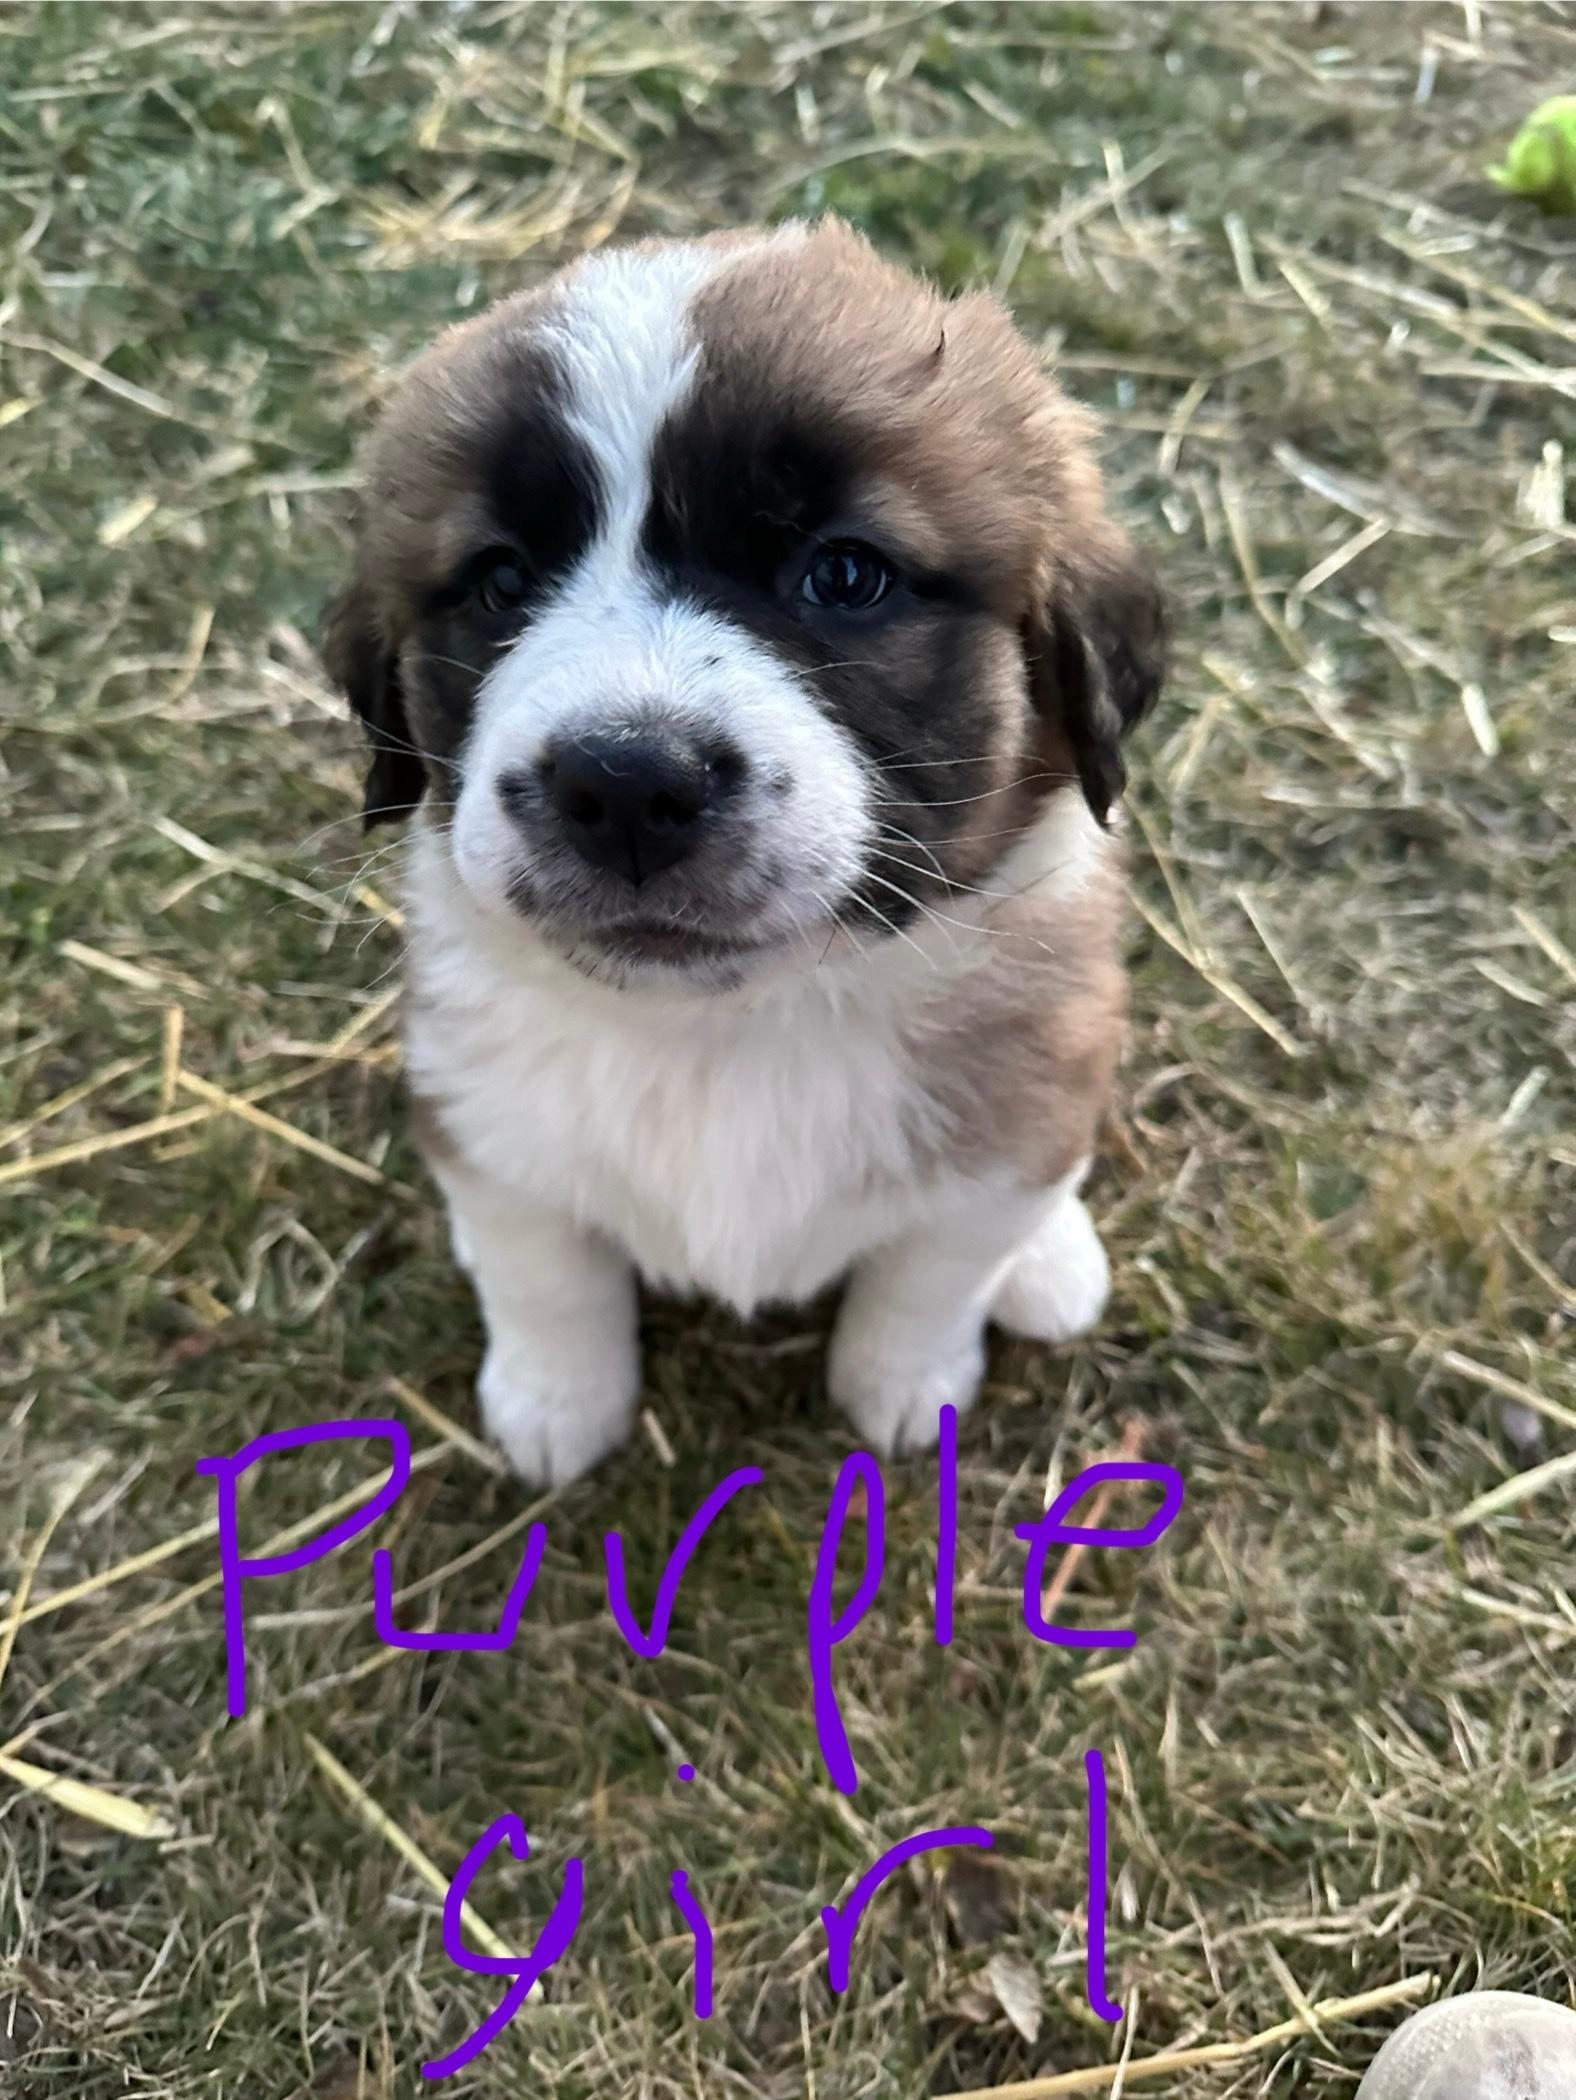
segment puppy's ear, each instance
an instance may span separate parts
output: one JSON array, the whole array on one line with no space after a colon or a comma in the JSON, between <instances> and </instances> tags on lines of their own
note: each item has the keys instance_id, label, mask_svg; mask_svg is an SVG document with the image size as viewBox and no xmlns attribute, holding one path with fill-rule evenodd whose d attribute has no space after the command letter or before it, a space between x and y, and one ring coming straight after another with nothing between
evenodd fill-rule
<instances>
[{"instance_id":1,"label":"puppy's ear","mask_svg":"<svg viewBox=\"0 0 1576 2100\"><path fill-rule=\"evenodd\" d=\"M1066 561L1044 604L1030 620L1026 639L1033 699L1041 713L1060 725L1073 757L1084 796L1097 820L1104 824L1127 779L1121 740L1157 701L1166 670L1167 624L1163 598L1145 560L1119 531L1107 526Z\"/></svg>"},{"instance_id":2,"label":"puppy's ear","mask_svg":"<svg viewBox=\"0 0 1576 2100\"><path fill-rule=\"evenodd\" d=\"M372 755L365 788L363 820L365 827L410 813L427 785L424 767L414 748L401 690L397 651L381 630L369 592L359 580L351 583L328 607L323 620L322 655L331 679L344 691L366 731Z\"/></svg>"}]
</instances>

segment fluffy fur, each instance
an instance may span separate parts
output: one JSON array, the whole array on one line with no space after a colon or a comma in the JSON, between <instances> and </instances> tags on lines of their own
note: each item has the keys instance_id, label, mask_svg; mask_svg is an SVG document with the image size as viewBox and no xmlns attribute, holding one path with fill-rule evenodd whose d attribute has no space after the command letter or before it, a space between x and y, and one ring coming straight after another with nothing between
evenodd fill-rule
<instances>
[{"instance_id":1,"label":"fluffy fur","mask_svg":"<svg viewBox=\"0 0 1576 2100\"><path fill-rule=\"evenodd\" d=\"M942 301L836 222L600 255L449 334L406 376L371 443L355 577L331 614L327 655L373 742L369 815L418 808L408 871L408 1063L428 1148L489 1328L479 1393L485 1423L529 1479L568 1480L623 1438L638 1395L635 1280L712 1293L744 1311L850 1278L831 1352L832 1394L880 1450L928 1446L942 1405L974 1397L988 1319L1052 1342L1085 1330L1104 1304L1106 1260L1078 1192L1115 1061L1122 1021L1119 851L1106 821L1123 777L1119 743L1160 682L1157 596L1104 506L1086 418L1059 395L994 300Z\"/></svg>"}]
</instances>

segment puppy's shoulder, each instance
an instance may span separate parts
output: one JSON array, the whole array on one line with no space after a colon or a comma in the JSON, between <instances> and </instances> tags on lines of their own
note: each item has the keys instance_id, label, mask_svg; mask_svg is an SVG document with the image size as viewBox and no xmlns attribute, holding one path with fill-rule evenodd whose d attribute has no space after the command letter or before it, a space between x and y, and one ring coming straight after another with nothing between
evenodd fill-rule
<instances>
[{"instance_id":1,"label":"puppy's shoulder","mask_svg":"<svg viewBox=\"0 0 1576 2100\"><path fill-rule=\"evenodd\" d=\"M1119 1059L1125 1030L1126 980L1120 955L1126 896L1125 854L1119 837L1096 827L1081 805L1070 800L1050 813L1002 867L992 898L979 913L984 950L978 963L914 1033L915 1071L928 1097L940 1107L949 1167L982 1172L1002 1165L1045 1185L1061 1179L1088 1155Z\"/></svg>"}]
</instances>

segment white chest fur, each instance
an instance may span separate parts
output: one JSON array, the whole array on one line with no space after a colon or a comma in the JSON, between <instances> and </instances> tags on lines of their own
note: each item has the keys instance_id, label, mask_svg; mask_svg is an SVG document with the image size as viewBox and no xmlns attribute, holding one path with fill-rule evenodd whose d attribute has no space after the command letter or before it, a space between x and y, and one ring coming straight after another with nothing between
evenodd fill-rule
<instances>
[{"instance_id":1,"label":"white chest fur","mask_svg":"<svg viewBox=\"0 0 1576 2100\"><path fill-rule=\"evenodd\" d=\"M982 1374L985 1318L1048 1341L1084 1331L1105 1301L1105 1257L1076 1192L1083 1161L1053 1187L1024 1186L1002 1159L965 1168L934 1096L939 1075L957 1076L960 1015L990 1030L978 998L998 921L936 918L864 955L811 956L737 992L624 991L589 981L465 890L438 835L419 825L411 846L408 1050L411 1085L435 1107L450 1149L433 1163L448 1196L457 1251L476 1282L490 1337L477 1388L484 1421L528 1480L571 1480L627 1434L640 1386L632 1265L665 1286L707 1291L745 1312L766 1300L801 1300L851 1270L828 1365L831 1392L873 1449L928 1448L945 1405L968 1406ZM1100 850L1069 801L1050 813L1003 867L1004 895L1076 891Z\"/></svg>"},{"instance_id":2,"label":"white chest fur","mask_svg":"<svg viewBox=\"0 0 1576 2100\"><path fill-rule=\"evenodd\" d=\"M805 959L770 982L736 993L666 996L599 986L481 914L444 868L434 844L418 842L412 897L412 1003L406 1043L413 1088L438 1104L447 1132L476 1169L614 1239L653 1282L708 1291L744 1310L765 1300L805 1298L840 1274L857 1254L918 1218L935 1192L916 1175L915 1144L932 1118L905 1045L935 960L902 950L865 969Z\"/></svg>"}]
</instances>

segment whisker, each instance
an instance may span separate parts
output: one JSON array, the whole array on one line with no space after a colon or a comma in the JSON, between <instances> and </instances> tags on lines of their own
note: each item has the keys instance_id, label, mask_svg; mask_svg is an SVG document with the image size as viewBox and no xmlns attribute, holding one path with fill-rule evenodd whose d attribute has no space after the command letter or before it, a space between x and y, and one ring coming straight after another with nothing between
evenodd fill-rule
<instances>
[{"instance_id":1,"label":"whisker","mask_svg":"<svg viewBox=\"0 0 1576 2100\"><path fill-rule=\"evenodd\" d=\"M896 892L923 914L938 924L986 937L1028 943L1055 960L1059 960L1054 949L1022 928L993 926L973 921L958 920L924 903L874 871L866 870L869 878ZM1009 892L975 892L998 901L1023 895L1037 883L1058 870L1050 869L1020 888Z\"/></svg>"},{"instance_id":2,"label":"whisker","mask_svg":"<svg viewBox=\"0 0 1576 2100\"><path fill-rule=\"evenodd\" d=\"M808 893L830 922L831 928L826 945L816 962L817 971L825 963L839 932L845 933L862 956L867 952L853 931L841 917L836 907L818 890L811 888ZM813 944L810 940L808 927L801 930L807 952L814 953Z\"/></svg>"},{"instance_id":3,"label":"whisker","mask_svg":"<svg viewBox=\"0 0 1576 2100\"><path fill-rule=\"evenodd\" d=\"M312 857L309 864L313 869L326 873L339 868L354 867L360 874L380 862L394 858L405 848L406 840L400 836L360 853L349 853L328 858Z\"/></svg>"},{"instance_id":4,"label":"whisker","mask_svg":"<svg viewBox=\"0 0 1576 2100\"><path fill-rule=\"evenodd\" d=\"M893 935L905 941L934 970L937 966L935 959L927 954L906 930L896 924L867 899L859 899L860 907L882 922ZM894 884L884 882L884 878L872 873L869 878L881 883L923 911L923 907Z\"/></svg>"},{"instance_id":5,"label":"whisker","mask_svg":"<svg viewBox=\"0 0 1576 2100\"><path fill-rule=\"evenodd\" d=\"M1020 776L984 791L977 795L941 800L918 800L881 797L878 806L886 808L911 809L935 809L963 807L1015 791L1020 788L1041 784L1065 784L1072 776L1036 772L1024 776Z\"/></svg>"},{"instance_id":6,"label":"whisker","mask_svg":"<svg viewBox=\"0 0 1576 2100\"><path fill-rule=\"evenodd\" d=\"M416 664L432 664L456 669L474 676L478 674L476 665L430 650L421 649L408 652L402 660Z\"/></svg>"},{"instance_id":7,"label":"whisker","mask_svg":"<svg viewBox=\"0 0 1576 2100\"><path fill-rule=\"evenodd\" d=\"M936 853L913 834L905 831L900 827L883 825L877 835L882 840L913 848L926 855L933 867L937 878L944 883L951 881L946 870Z\"/></svg>"},{"instance_id":8,"label":"whisker","mask_svg":"<svg viewBox=\"0 0 1576 2100\"><path fill-rule=\"evenodd\" d=\"M348 808L340 815L326 822L298 839L289 850L290 858L307 857L309 848L319 839L340 828L355 825L359 820L359 813ZM314 864L319 864L313 856Z\"/></svg>"},{"instance_id":9,"label":"whisker","mask_svg":"<svg viewBox=\"0 0 1576 2100\"><path fill-rule=\"evenodd\" d=\"M970 895L998 902L1018 893L1010 891L988 889L944 875L942 879L949 894ZM929 880L931 871L902 859L891 852L876 848L872 850L872 857Z\"/></svg>"},{"instance_id":10,"label":"whisker","mask_svg":"<svg viewBox=\"0 0 1576 2100\"><path fill-rule=\"evenodd\" d=\"M1071 864L1074 856L1068 855L1061 861L1042 871L1006 894L1015 897L1025 896L1035 887L1059 873Z\"/></svg>"},{"instance_id":11,"label":"whisker","mask_svg":"<svg viewBox=\"0 0 1576 2100\"><path fill-rule=\"evenodd\" d=\"M900 752L879 762L882 772L890 771L924 769L994 763L998 754L987 753L964 757L946 758L907 758L904 753Z\"/></svg>"},{"instance_id":12,"label":"whisker","mask_svg":"<svg viewBox=\"0 0 1576 2100\"><path fill-rule=\"evenodd\" d=\"M379 726L376 730L368 732L368 740L374 751L392 749L412 755L457 776L460 770L457 762L425 749L412 741L383 726Z\"/></svg>"},{"instance_id":13,"label":"whisker","mask_svg":"<svg viewBox=\"0 0 1576 2100\"><path fill-rule=\"evenodd\" d=\"M867 879L878 883L911 905L920 915L936 924L971 933L979 933L997 937L1004 935L1007 931L951 918L876 871L866 868L865 873Z\"/></svg>"}]
</instances>

